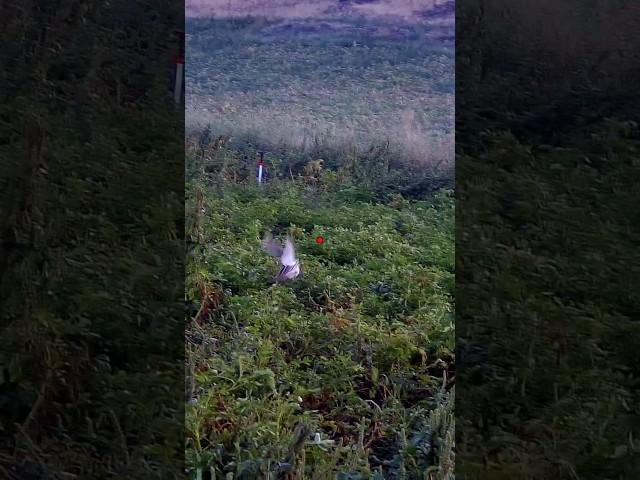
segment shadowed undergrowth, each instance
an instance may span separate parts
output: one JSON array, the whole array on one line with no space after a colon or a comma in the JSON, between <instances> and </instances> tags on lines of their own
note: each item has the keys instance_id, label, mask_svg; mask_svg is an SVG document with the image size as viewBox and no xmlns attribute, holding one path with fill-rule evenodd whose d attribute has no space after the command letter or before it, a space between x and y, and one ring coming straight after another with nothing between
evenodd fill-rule
<instances>
[{"instance_id":1,"label":"shadowed undergrowth","mask_svg":"<svg viewBox=\"0 0 640 480\"><path fill-rule=\"evenodd\" d=\"M638 405L638 297L637 218L639 129L637 97L628 87L637 84L638 19L628 15L633 2L610 4L575 2L512 2L492 1L466 2L456 24L461 34L457 48L456 215L456 266L458 393L457 474L466 478L547 479L624 479L637 477L639 424Z\"/></svg>"}]
</instances>

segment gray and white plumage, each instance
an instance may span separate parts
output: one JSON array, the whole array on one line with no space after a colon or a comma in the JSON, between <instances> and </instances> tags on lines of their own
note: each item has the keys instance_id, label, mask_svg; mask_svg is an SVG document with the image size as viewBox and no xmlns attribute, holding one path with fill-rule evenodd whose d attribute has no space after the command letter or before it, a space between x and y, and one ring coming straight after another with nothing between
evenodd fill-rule
<instances>
[{"instance_id":1,"label":"gray and white plumage","mask_svg":"<svg viewBox=\"0 0 640 480\"><path fill-rule=\"evenodd\" d=\"M274 239L270 233L267 233L262 241L262 247L270 256L278 257L281 267L279 272L274 278L276 282L283 282L295 279L300 273L300 265L295 254L295 248L292 240L288 235L285 241L284 246L278 241Z\"/></svg>"}]
</instances>

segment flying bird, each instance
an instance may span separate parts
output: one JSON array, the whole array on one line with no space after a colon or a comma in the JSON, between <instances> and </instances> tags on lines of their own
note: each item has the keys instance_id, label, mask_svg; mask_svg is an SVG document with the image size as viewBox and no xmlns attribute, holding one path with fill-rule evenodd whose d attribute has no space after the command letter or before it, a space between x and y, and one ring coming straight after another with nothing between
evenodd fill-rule
<instances>
[{"instance_id":1,"label":"flying bird","mask_svg":"<svg viewBox=\"0 0 640 480\"><path fill-rule=\"evenodd\" d=\"M295 279L300 273L300 265L295 255L295 248L292 240L288 235L283 248L281 243L273 238L271 233L267 233L262 241L262 246L266 253L279 259L281 266L279 273L275 276L274 280L280 283Z\"/></svg>"}]
</instances>

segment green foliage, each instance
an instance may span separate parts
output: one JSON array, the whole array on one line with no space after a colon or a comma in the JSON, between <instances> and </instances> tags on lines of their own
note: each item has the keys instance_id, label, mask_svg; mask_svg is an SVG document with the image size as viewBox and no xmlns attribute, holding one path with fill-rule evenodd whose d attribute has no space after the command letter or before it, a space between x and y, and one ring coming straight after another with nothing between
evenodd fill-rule
<instances>
[{"instance_id":1,"label":"green foliage","mask_svg":"<svg viewBox=\"0 0 640 480\"><path fill-rule=\"evenodd\" d=\"M226 180L216 163L222 158L242 159L240 151L219 150L204 177L192 176L187 185L187 211L194 211L196 187L204 190L203 238L189 267L225 292L222 304L190 327L189 339L192 405L186 410L189 433L186 445L190 471L214 470L218 476L232 471L236 478L258 478L280 471L299 471L303 478L423 478L429 469L439 472L437 478L452 478L452 402L442 385L442 374L453 366L453 236L454 204L451 192L443 190L426 200L407 200L397 193L386 202L375 202L363 197L350 173L313 166L292 179L278 178L258 187L252 175L236 183ZM273 229L276 235L288 232L295 238L303 274L291 284L269 286L268 281L278 265L260 249L260 240L265 231ZM310 433L292 460L290 453L298 425L305 424ZM203 301L191 279L187 282L188 302ZM188 162L198 163L198 150L190 150ZM322 246L314 242L319 234L326 238Z\"/></svg>"},{"instance_id":2,"label":"green foliage","mask_svg":"<svg viewBox=\"0 0 640 480\"><path fill-rule=\"evenodd\" d=\"M172 55L163 33L177 25L182 13L166 11L162 2L152 9L137 2L115 1L89 5L65 0L58 2L22 2L2 7L0 38L8 48L1 53L0 122L0 293L1 303L0 356L0 478L179 478L183 473L181 434L184 409L175 400L183 389L182 307L181 303L182 243L175 232L183 228L183 190L174 180L182 175L182 121L165 90L166 64L158 59ZM140 49L144 41L156 57Z\"/></svg>"},{"instance_id":3,"label":"green foliage","mask_svg":"<svg viewBox=\"0 0 640 480\"><path fill-rule=\"evenodd\" d=\"M601 4L553 4L553 9L533 9L526 1L470 3L457 25L466 33L456 47L460 65L457 118L457 219L461 228L456 233L457 346L462 367L456 379L460 394L456 408L460 438L457 442L457 473L465 478L572 479L635 478L638 467L638 413L630 405L638 403L638 362L632 354L638 339L638 241L637 216L639 132L637 122L638 98L627 90L639 80L628 56L637 58L639 30L624 25L625 8L604 11ZM541 14L564 28L540 29ZM604 36L595 19L619 30ZM492 22L498 15L507 21Z\"/></svg>"},{"instance_id":4,"label":"green foliage","mask_svg":"<svg viewBox=\"0 0 640 480\"><path fill-rule=\"evenodd\" d=\"M491 449L500 449L501 463L490 468L516 476L526 473L533 478L572 478L571 469L579 476L598 470L597 478L613 478L625 471L628 456L613 457L637 430L623 405L636 401L637 362L631 358L628 343L640 333L634 318L638 298L632 285L637 279L634 263L622 261L619 252L632 252L640 237L628 227L638 193L637 178L638 129L635 124L608 121L599 126L591 138L576 138L572 146L531 149L509 136L488 133L489 147L478 160L464 156L459 163L464 184L465 204L476 205L477 211L460 211L462 223L471 225L470 216L482 215L485 209L502 215L485 218L461 239L459 268L469 273L471 259L477 260L490 244L494 255L473 266L473 272L482 272L483 289L470 288L469 279L458 285L468 304L482 305L481 310L467 311L459 326L462 338L473 332L474 345L491 334L489 357L501 382L486 382L475 388L465 374L463 382L470 396L459 399L465 416L491 420L493 414L504 419L488 443L470 425L464 430L476 436L463 443L464 455L476 454L478 459ZM506 169L494 170L506 152L528 151L532 162L519 161ZM618 163L601 162L603 146L607 156L619 157ZM556 463L545 461L556 449L563 455ZM504 403L498 406L489 404L498 396ZM521 438L522 428L535 444ZM476 470L465 462L465 474ZM495 297L505 300L496 304Z\"/></svg>"}]
</instances>

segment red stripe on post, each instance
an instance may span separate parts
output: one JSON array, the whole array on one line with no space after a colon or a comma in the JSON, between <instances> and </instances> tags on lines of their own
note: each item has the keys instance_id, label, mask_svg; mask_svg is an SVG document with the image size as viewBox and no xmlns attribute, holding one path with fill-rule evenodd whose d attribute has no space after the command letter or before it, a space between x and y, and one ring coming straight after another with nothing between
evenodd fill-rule
<instances>
[{"instance_id":1,"label":"red stripe on post","mask_svg":"<svg viewBox=\"0 0 640 480\"><path fill-rule=\"evenodd\" d=\"M176 58L175 63L178 64L184 64L185 62L184 63L184 58L180 56Z\"/></svg>"}]
</instances>

